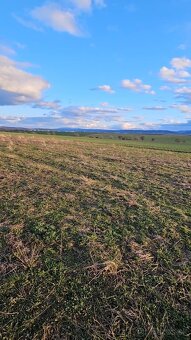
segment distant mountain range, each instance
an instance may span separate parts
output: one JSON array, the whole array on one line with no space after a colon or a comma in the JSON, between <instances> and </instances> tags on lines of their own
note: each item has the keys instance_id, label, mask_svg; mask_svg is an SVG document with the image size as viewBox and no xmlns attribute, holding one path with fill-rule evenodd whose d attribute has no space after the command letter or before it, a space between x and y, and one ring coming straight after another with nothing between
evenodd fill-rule
<instances>
[{"instance_id":1,"label":"distant mountain range","mask_svg":"<svg viewBox=\"0 0 191 340\"><path fill-rule=\"evenodd\" d=\"M166 134L167 135L172 134L177 135L175 134L184 135L191 135L191 130L183 131L178 131L158 130L140 130L136 129L132 130L113 130L93 129L72 128L57 128L53 129L39 128L26 128L22 127L16 128L18 127L12 127L0 126L0 131L14 131L37 132L41 132L60 133L69 132L73 133L77 132L86 133L107 133L128 134L158 134L162 135Z\"/></svg>"}]
</instances>

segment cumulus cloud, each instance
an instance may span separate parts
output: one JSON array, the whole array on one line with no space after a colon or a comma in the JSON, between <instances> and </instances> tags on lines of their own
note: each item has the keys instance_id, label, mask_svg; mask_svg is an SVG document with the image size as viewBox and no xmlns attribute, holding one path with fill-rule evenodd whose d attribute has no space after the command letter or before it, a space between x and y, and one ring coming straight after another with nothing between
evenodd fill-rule
<instances>
[{"instance_id":1,"label":"cumulus cloud","mask_svg":"<svg viewBox=\"0 0 191 340\"><path fill-rule=\"evenodd\" d=\"M49 3L51 4L44 5L40 7L36 7L36 8L32 10L31 14L34 19L36 19L46 26L47 26L57 31L62 32L66 32L72 35L78 36L82 34L77 24L75 15L72 11L68 10L61 9L59 6L53 3Z\"/></svg>"},{"instance_id":2,"label":"cumulus cloud","mask_svg":"<svg viewBox=\"0 0 191 340\"><path fill-rule=\"evenodd\" d=\"M189 72L182 70L174 70L174 69L163 66L160 70L160 76L163 80L168 82L170 83L174 83L179 84L188 82L186 81L188 80L184 78L189 78L191 75Z\"/></svg>"},{"instance_id":3,"label":"cumulus cloud","mask_svg":"<svg viewBox=\"0 0 191 340\"><path fill-rule=\"evenodd\" d=\"M191 81L191 74L188 70L191 66L191 59L184 57L180 58L173 58L170 62L172 68L167 68L169 67L163 66L160 70L160 76L165 82L170 83L171 83L171 88L167 85L161 86L160 89L163 90L167 90L171 91L175 94L175 98L181 100L184 106L185 103L186 105L191 103L191 87L189 87L189 85Z\"/></svg>"},{"instance_id":4,"label":"cumulus cloud","mask_svg":"<svg viewBox=\"0 0 191 340\"><path fill-rule=\"evenodd\" d=\"M190 80L188 80L191 76L191 75L186 69L190 67L191 67L191 60L187 58L173 58L170 62L172 68L167 68L169 67L163 66L160 70L160 77L165 81L170 83L179 84L186 83Z\"/></svg>"},{"instance_id":5,"label":"cumulus cloud","mask_svg":"<svg viewBox=\"0 0 191 340\"><path fill-rule=\"evenodd\" d=\"M92 90L96 90L97 89L98 90L112 94L115 93L115 92L110 85L101 85L96 88Z\"/></svg>"},{"instance_id":6,"label":"cumulus cloud","mask_svg":"<svg viewBox=\"0 0 191 340\"><path fill-rule=\"evenodd\" d=\"M143 93L154 95L155 93L152 89L151 85L143 84L142 80L138 79L135 79L132 81L128 79L124 79L126 80L122 80L121 84L122 88L131 90L137 92L145 92Z\"/></svg>"},{"instance_id":7,"label":"cumulus cloud","mask_svg":"<svg viewBox=\"0 0 191 340\"><path fill-rule=\"evenodd\" d=\"M191 59L189 59L184 57L182 58L174 58L171 60L171 64L173 68L178 69L183 69L191 67Z\"/></svg>"},{"instance_id":8,"label":"cumulus cloud","mask_svg":"<svg viewBox=\"0 0 191 340\"><path fill-rule=\"evenodd\" d=\"M33 103L41 99L43 90L44 90L50 87L49 83L39 76L35 76L21 69L16 62L4 56L0 56L0 105L13 105L29 103Z\"/></svg>"}]
</instances>

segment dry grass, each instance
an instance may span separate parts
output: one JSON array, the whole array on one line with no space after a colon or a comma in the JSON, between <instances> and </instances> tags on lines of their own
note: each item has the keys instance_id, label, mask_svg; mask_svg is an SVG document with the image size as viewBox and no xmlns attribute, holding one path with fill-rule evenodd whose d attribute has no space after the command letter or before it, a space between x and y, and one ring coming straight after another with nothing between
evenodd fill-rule
<instances>
[{"instance_id":1,"label":"dry grass","mask_svg":"<svg viewBox=\"0 0 191 340\"><path fill-rule=\"evenodd\" d=\"M2 257L1 268L2 278L1 297L2 305L1 311L2 339L146 339L189 339L190 312L189 314L191 245L190 238L190 163L190 154L128 148L122 144L106 144L83 142L73 139L66 140L55 137L28 135L0 134L0 184L1 190L0 209L1 253Z\"/></svg>"}]
</instances>

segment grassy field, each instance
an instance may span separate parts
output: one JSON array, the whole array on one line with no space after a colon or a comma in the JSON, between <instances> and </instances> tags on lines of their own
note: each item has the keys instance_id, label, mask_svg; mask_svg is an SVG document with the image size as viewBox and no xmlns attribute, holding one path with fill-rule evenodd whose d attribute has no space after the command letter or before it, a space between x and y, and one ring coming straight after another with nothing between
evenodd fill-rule
<instances>
[{"instance_id":1,"label":"grassy field","mask_svg":"<svg viewBox=\"0 0 191 340\"><path fill-rule=\"evenodd\" d=\"M1 339L41 339L45 340L58 339L109 339L157 339L190 339L190 282L191 240L190 236L191 198L191 147L190 137L182 137L186 142L177 142L169 138L162 142L150 141L146 136L143 141L135 141L91 138L87 136L83 137L49 136L7 133L0 133L0 181L1 193L0 202L1 264Z\"/></svg>"},{"instance_id":2,"label":"grassy field","mask_svg":"<svg viewBox=\"0 0 191 340\"><path fill-rule=\"evenodd\" d=\"M89 142L94 142L104 144L122 144L123 146L130 147L139 148L171 151L180 152L191 152L191 135L170 135L162 134L164 135L156 134L147 135L133 134L104 133L77 132L54 132L50 133L40 131L42 132L36 132L35 135L50 139L51 138L64 139L68 140L69 139L78 141ZM34 132L29 133L19 132L5 133L10 136L14 134L22 136L34 136Z\"/></svg>"}]
</instances>

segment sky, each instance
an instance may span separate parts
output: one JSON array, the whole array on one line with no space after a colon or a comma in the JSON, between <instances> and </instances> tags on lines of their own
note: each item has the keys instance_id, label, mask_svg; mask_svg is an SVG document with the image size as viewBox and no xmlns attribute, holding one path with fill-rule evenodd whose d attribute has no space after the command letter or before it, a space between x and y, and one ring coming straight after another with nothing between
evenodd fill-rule
<instances>
[{"instance_id":1,"label":"sky","mask_svg":"<svg viewBox=\"0 0 191 340\"><path fill-rule=\"evenodd\" d=\"M37 128L63 128L114 129L173 130L177 131L191 130L191 0L183 0L57 0L53 1L39 0L28 1L24 0L8 0L0 2L0 126L7 126Z\"/></svg>"}]
</instances>

